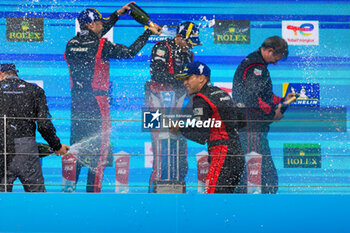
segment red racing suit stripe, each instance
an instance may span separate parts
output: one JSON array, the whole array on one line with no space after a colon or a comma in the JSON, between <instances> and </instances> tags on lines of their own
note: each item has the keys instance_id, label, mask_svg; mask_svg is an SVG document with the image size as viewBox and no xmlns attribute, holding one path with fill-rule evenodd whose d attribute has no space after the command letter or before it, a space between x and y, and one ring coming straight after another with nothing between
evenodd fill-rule
<instances>
[{"instance_id":1,"label":"red racing suit stripe","mask_svg":"<svg viewBox=\"0 0 350 233\"><path fill-rule=\"evenodd\" d=\"M102 186L103 174L107 161L108 147L110 143L110 133L111 129L110 116L110 111L109 107L108 96L95 96L100 109L102 124L101 141L101 145L100 152L101 156L99 158L97 169L95 175L95 181L94 192L100 192ZM109 61L103 61L102 56L103 45L107 39L103 37L100 41L95 61L95 67L92 85L93 90L99 90L108 91L109 85Z\"/></svg>"},{"instance_id":2,"label":"red racing suit stripe","mask_svg":"<svg viewBox=\"0 0 350 233\"><path fill-rule=\"evenodd\" d=\"M100 41L98 49L95 60L95 66L93 79L92 84L93 91L98 90L108 91L109 85L109 60L105 61L103 61L102 56L102 52L104 44L105 43L107 39L103 37Z\"/></svg>"},{"instance_id":3,"label":"red racing suit stripe","mask_svg":"<svg viewBox=\"0 0 350 233\"><path fill-rule=\"evenodd\" d=\"M98 164L95 176L95 181L94 192L99 192L101 191L103 176L103 172L106 166L107 162L107 156L111 156L112 155L108 155L108 149L110 142L111 123L110 120L110 112L108 98L107 96L95 96L96 99L98 103L100 109L102 124L101 141L101 145L100 152L101 156L99 158Z\"/></svg>"},{"instance_id":4,"label":"red racing suit stripe","mask_svg":"<svg viewBox=\"0 0 350 233\"><path fill-rule=\"evenodd\" d=\"M215 193L215 190L220 173L226 157L228 149L228 145L220 145L216 146L213 146L209 148L210 152L211 157L212 156L210 165L205 184L205 194L211 194Z\"/></svg>"},{"instance_id":5,"label":"red racing suit stripe","mask_svg":"<svg viewBox=\"0 0 350 233\"><path fill-rule=\"evenodd\" d=\"M217 181L219 176L227 154L228 146L226 145L220 145L214 146L208 148L210 154L212 158L206 180L205 191L206 194L215 193L215 189L217 184ZM210 130L210 134L209 141L221 140L222 139L229 139L229 136L226 130L226 126L222 120L217 107L209 98L201 93L199 93L196 95L201 97L209 104L213 111L212 118L216 120L221 121L222 125L220 128L212 127Z\"/></svg>"},{"instance_id":6,"label":"red racing suit stripe","mask_svg":"<svg viewBox=\"0 0 350 233\"><path fill-rule=\"evenodd\" d=\"M222 127L218 128L214 127L210 129L210 136L209 141L211 141L223 139L229 139L228 132L227 134L226 127L219 114L219 112L215 104L212 103L209 99L209 98L204 95L200 93L198 93L197 96L199 96L203 98L211 107L213 111L213 114L212 119L214 119L222 122Z\"/></svg>"}]
</instances>

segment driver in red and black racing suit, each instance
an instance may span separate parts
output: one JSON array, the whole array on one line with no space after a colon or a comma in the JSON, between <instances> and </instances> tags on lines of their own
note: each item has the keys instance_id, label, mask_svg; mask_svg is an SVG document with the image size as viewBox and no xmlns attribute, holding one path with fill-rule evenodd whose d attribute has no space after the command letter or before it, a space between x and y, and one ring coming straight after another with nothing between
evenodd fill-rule
<instances>
[{"instance_id":1,"label":"driver in red and black racing suit","mask_svg":"<svg viewBox=\"0 0 350 233\"><path fill-rule=\"evenodd\" d=\"M87 192L100 192L102 184L103 173L107 160L108 148L110 144L110 133L111 129L110 118L110 112L108 100L109 80L109 59L133 58L143 47L152 33L159 34L159 26L150 27L129 47L119 44L112 43L102 36L110 30L115 24L119 18L119 15L125 14L128 8L128 5L113 13L107 18L102 18L101 14L95 9L91 8L87 9L80 13L78 20L80 25L81 31L78 35L72 38L67 44L64 56L68 64L71 81L71 93L72 97L71 108L71 145L86 141L86 147L79 150L79 155L90 154L90 161L87 182ZM77 182L81 168L84 164L84 159L78 157L77 160L75 181Z\"/></svg>"},{"instance_id":2,"label":"driver in red and black racing suit","mask_svg":"<svg viewBox=\"0 0 350 233\"><path fill-rule=\"evenodd\" d=\"M207 144L208 148L210 165L205 184L205 193L232 193L238 184L244 168L244 157L241 156L242 152L238 134L238 130L244 126L243 117L234 105L232 99L226 91L214 86L210 82L210 68L203 63L197 61L188 64L182 74L177 77L184 80L184 84L187 88L188 94L193 95L193 119L202 123L181 128L174 128L171 130L174 134L178 131L188 139L192 140L201 144ZM208 127L204 125L209 122Z\"/></svg>"}]
</instances>

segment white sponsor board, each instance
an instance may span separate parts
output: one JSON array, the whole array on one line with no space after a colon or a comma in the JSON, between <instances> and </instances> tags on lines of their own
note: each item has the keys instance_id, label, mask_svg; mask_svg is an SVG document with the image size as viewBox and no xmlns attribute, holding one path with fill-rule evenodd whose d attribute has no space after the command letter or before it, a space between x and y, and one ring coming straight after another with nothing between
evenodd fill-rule
<instances>
[{"instance_id":1,"label":"white sponsor board","mask_svg":"<svg viewBox=\"0 0 350 233\"><path fill-rule=\"evenodd\" d=\"M34 84L42 88L43 90L44 88L43 80L30 80L26 82Z\"/></svg>"},{"instance_id":2,"label":"white sponsor board","mask_svg":"<svg viewBox=\"0 0 350 233\"><path fill-rule=\"evenodd\" d=\"M205 189L205 183L209 168L208 156L208 152L206 151L202 151L196 154L197 166L198 185L198 193L204 193Z\"/></svg>"},{"instance_id":3,"label":"white sponsor board","mask_svg":"<svg viewBox=\"0 0 350 233\"><path fill-rule=\"evenodd\" d=\"M232 97L232 82L214 82L214 86L216 86L220 88L225 91Z\"/></svg>"},{"instance_id":4,"label":"white sponsor board","mask_svg":"<svg viewBox=\"0 0 350 233\"><path fill-rule=\"evenodd\" d=\"M117 152L119 153L114 154L115 169L116 175L116 185L115 192L118 193L128 193L129 191L129 170L130 158L130 154L127 153L123 151Z\"/></svg>"},{"instance_id":5,"label":"white sponsor board","mask_svg":"<svg viewBox=\"0 0 350 233\"><path fill-rule=\"evenodd\" d=\"M289 45L319 45L319 22L317 21L282 21L282 37L286 40Z\"/></svg>"},{"instance_id":6,"label":"white sponsor board","mask_svg":"<svg viewBox=\"0 0 350 233\"><path fill-rule=\"evenodd\" d=\"M144 164L145 168L152 168L153 166L153 160L152 143L150 142L145 142L144 146L145 150L145 162Z\"/></svg>"}]
</instances>

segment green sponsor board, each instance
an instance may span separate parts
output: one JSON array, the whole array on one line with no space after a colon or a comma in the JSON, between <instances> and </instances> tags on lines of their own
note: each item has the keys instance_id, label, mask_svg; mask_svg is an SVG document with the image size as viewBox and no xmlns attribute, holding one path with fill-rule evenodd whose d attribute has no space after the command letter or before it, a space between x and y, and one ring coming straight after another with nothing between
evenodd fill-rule
<instances>
[{"instance_id":1,"label":"green sponsor board","mask_svg":"<svg viewBox=\"0 0 350 233\"><path fill-rule=\"evenodd\" d=\"M14 17L10 17L12 18L6 18L6 40L9 42L42 42L44 38L44 27L43 18L34 18L18 17L20 18Z\"/></svg>"},{"instance_id":2,"label":"green sponsor board","mask_svg":"<svg viewBox=\"0 0 350 233\"><path fill-rule=\"evenodd\" d=\"M319 144L285 144L283 145L284 157L284 167L287 168L321 168L321 145Z\"/></svg>"},{"instance_id":3,"label":"green sponsor board","mask_svg":"<svg viewBox=\"0 0 350 233\"><path fill-rule=\"evenodd\" d=\"M250 21L248 20L215 20L214 31L214 43L217 44L250 44Z\"/></svg>"}]
</instances>

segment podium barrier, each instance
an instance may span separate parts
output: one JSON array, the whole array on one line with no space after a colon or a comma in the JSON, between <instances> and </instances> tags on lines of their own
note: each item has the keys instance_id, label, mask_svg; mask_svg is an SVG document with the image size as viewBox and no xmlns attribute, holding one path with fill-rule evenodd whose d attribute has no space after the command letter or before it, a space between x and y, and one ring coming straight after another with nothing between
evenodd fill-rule
<instances>
[{"instance_id":1,"label":"podium barrier","mask_svg":"<svg viewBox=\"0 0 350 233\"><path fill-rule=\"evenodd\" d=\"M350 206L350 195L223 195L217 194L209 195L161 194L53 194L1 193L0 198L0 232L138 232L142 233L153 232L185 233L190 232L241 232L282 233L337 232L342 233L348 232L348 210Z\"/></svg>"},{"instance_id":2,"label":"podium barrier","mask_svg":"<svg viewBox=\"0 0 350 233\"><path fill-rule=\"evenodd\" d=\"M345 141L350 137L348 132L332 132L318 135L306 131L301 142L299 133L289 133L289 141L284 141L279 133L273 132L269 134L272 151L272 158L277 168L279 182L277 194L348 194L350 190L349 180L350 172L350 158ZM101 192L116 193L127 193L131 194L140 193L148 193L151 168L146 166L146 142L151 140L149 132L140 132L141 120L112 119L111 145L109 150L105 152L105 166ZM101 154L91 153L78 158L84 165L82 169L82 174L79 178L78 183L74 186L74 177L69 181L73 183L67 184L62 180L65 172L74 174L74 163L62 164L62 158L54 155L45 157L42 161L43 172L47 191L51 193L58 193L68 187L73 187L69 192L86 192L86 171L90 169L91 159ZM189 142L188 154L179 156L187 156L189 163L189 167L185 182L178 185L181 190L189 194L202 193L208 165L205 146ZM62 130L68 128L73 121L85 119L52 119L60 137L63 143L69 144L69 130ZM99 137L95 135L90 139L71 146L71 154L78 152L92 141ZM23 192L22 184L17 180L14 184L13 192ZM7 117L2 119L4 129L2 135L6 142L6 120L11 119ZM138 126L131 129L125 126L126 124ZM5 157L15 155L8 150ZM317 143L320 139L326 139L331 141ZM348 119L339 120L337 122L347 123ZM249 171L249 175L260 174L253 171ZM115 158L119 158L122 153L123 159L112 160ZM158 193L173 193L166 190ZM35 155L26 152L27 157ZM1 149L6 152L6 144ZM7 171L5 167L4 172L6 177ZM169 156L165 151L164 157ZM123 129L122 133L118 129ZM284 122L272 123L279 124ZM285 122L293 122L289 120Z\"/></svg>"}]
</instances>

